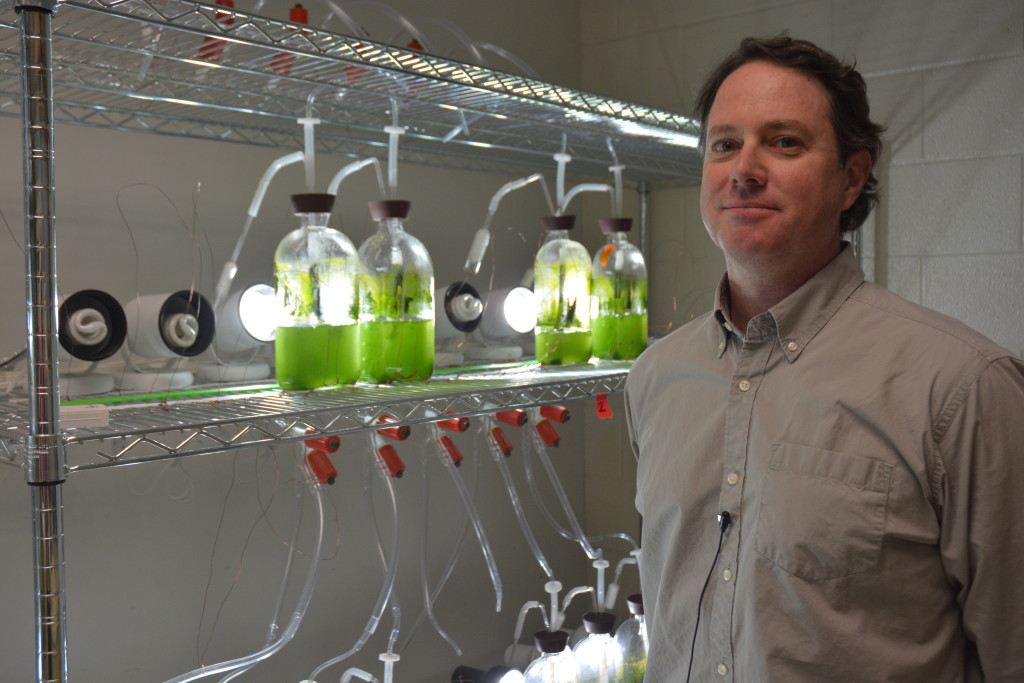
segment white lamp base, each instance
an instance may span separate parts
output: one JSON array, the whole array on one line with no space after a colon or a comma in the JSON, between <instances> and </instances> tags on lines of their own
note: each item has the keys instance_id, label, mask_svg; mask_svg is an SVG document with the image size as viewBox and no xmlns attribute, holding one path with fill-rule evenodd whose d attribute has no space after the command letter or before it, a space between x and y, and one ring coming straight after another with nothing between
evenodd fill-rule
<instances>
[{"instance_id":1,"label":"white lamp base","mask_svg":"<svg viewBox=\"0 0 1024 683\"><path fill-rule=\"evenodd\" d=\"M126 391L149 393L154 393L184 389L192 384L194 380L193 372L186 370L176 370L174 371L146 372L125 372L120 379L120 389Z\"/></svg>"},{"instance_id":2,"label":"white lamp base","mask_svg":"<svg viewBox=\"0 0 1024 683\"><path fill-rule=\"evenodd\" d=\"M104 374L69 374L60 374L60 393L63 398L101 394L114 390L114 377Z\"/></svg>"},{"instance_id":3,"label":"white lamp base","mask_svg":"<svg viewBox=\"0 0 1024 683\"><path fill-rule=\"evenodd\" d=\"M196 369L196 376L204 381L215 382L229 382L248 381L266 379L270 377L271 371L269 364L261 360L248 363L202 363Z\"/></svg>"},{"instance_id":4,"label":"white lamp base","mask_svg":"<svg viewBox=\"0 0 1024 683\"><path fill-rule=\"evenodd\" d=\"M465 356L462 352L438 351L435 354L435 359L434 363L435 367L456 367L464 364L465 360Z\"/></svg>"},{"instance_id":5,"label":"white lamp base","mask_svg":"<svg viewBox=\"0 0 1024 683\"><path fill-rule=\"evenodd\" d=\"M523 357L523 351L522 347L516 346L467 346L465 352L466 357L473 360L493 362L507 362L519 360Z\"/></svg>"}]
</instances>

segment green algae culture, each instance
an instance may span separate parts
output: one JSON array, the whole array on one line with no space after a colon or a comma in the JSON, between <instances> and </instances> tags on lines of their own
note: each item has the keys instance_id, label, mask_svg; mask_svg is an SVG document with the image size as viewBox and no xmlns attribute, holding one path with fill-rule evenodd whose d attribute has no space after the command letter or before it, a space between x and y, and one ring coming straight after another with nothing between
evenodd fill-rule
<instances>
[{"instance_id":1,"label":"green algae culture","mask_svg":"<svg viewBox=\"0 0 1024 683\"><path fill-rule=\"evenodd\" d=\"M289 390L306 390L338 384L351 384L358 379L360 372L357 314L358 310L357 280L359 272L358 256L353 244L344 234L327 226L335 196L327 194L298 194L291 197L294 212L299 217L300 227L284 237L275 251L275 288L280 317L275 340L275 376L282 388Z\"/></svg>"},{"instance_id":2,"label":"green algae culture","mask_svg":"<svg viewBox=\"0 0 1024 683\"><path fill-rule=\"evenodd\" d=\"M627 234L631 226L631 219L605 219L600 221L602 230L607 236L607 244L595 255L592 265L592 302L594 345L593 354L596 358L621 360L634 359L647 347L647 272L641 251L627 241Z\"/></svg>"},{"instance_id":3,"label":"green algae culture","mask_svg":"<svg viewBox=\"0 0 1024 683\"><path fill-rule=\"evenodd\" d=\"M409 202L392 200L370 203L370 211L378 226L378 231L360 246L359 254L362 270L359 280L359 318L361 345L362 381L377 383L426 379L432 375L434 366L434 336L433 269L429 255L420 241L405 231L404 222L409 212Z\"/></svg>"},{"instance_id":4,"label":"green algae culture","mask_svg":"<svg viewBox=\"0 0 1024 683\"><path fill-rule=\"evenodd\" d=\"M535 349L537 360L543 364L564 364L586 362L591 356L592 347L590 289L591 275L591 262L589 254L583 245L569 238L569 232L574 222L575 216L559 216L545 218L545 239L535 258L534 269L534 289L538 304L538 317L535 332Z\"/></svg>"}]
</instances>

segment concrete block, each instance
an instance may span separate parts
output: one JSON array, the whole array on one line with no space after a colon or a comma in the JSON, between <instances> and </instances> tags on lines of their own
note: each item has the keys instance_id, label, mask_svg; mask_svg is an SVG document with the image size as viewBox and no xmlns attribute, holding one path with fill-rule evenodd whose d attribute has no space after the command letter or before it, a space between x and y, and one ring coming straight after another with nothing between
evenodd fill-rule
<instances>
[{"instance_id":1,"label":"concrete block","mask_svg":"<svg viewBox=\"0 0 1024 683\"><path fill-rule=\"evenodd\" d=\"M1024 70L1024 55L1017 57L956 66L927 72L924 77L924 156L929 159L972 158L1024 152Z\"/></svg>"},{"instance_id":2,"label":"concrete block","mask_svg":"<svg viewBox=\"0 0 1024 683\"><path fill-rule=\"evenodd\" d=\"M887 202L889 221L889 255L896 256L943 255L1016 251L1020 249L1022 217L1021 194L1022 180L1021 161L1018 156L891 167L889 174L889 196L882 200Z\"/></svg>"},{"instance_id":3,"label":"concrete block","mask_svg":"<svg viewBox=\"0 0 1024 683\"><path fill-rule=\"evenodd\" d=\"M832 47L838 54L856 59L861 72L867 75L889 72L932 64L941 64L978 56L1000 54L1021 49L1024 29L1024 4L1016 0L991 0L981 6L956 0L863 0L856 2L837 0L833 2L834 40Z\"/></svg>"},{"instance_id":4,"label":"concrete block","mask_svg":"<svg viewBox=\"0 0 1024 683\"><path fill-rule=\"evenodd\" d=\"M712 69L747 36L768 36L785 32L794 37L813 41L827 48L832 42L831 6L826 2L808 1L762 8L760 3L752 11L709 20L700 24L687 26L683 30L683 78L681 85L684 97L682 112L687 113L692 111L694 97L703 80Z\"/></svg>"},{"instance_id":5,"label":"concrete block","mask_svg":"<svg viewBox=\"0 0 1024 683\"><path fill-rule=\"evenodd\" d=\"M617 39L583 47L581 80L583 89L592 91L628 101L671 110L682 100L680 85L683 65L681 31L673 29L645 34L641 41L634 38Z\"/></svg>"},{"instance_id":6,"label":"concrete block","mask_svg":"<svg viewBox=\"0 0 1024 683\"><path fill-rule=\"evenodd\" d=\"M580 4L581 37L584 45L661 30L697 24L755 11L764 11L806 0L725 0L717 2L697 2L681 3L676 0L587 0ZM827 0L818 0L823 4L827 5Z\"/></svg>"},{"instance_id":7,"label":"concrete block","mask_svg":"<svg viewBox=\"0 0 1024 683\"><path fill-rule=\"evenodd\" d=\"M887 272L886 287L892 292L906 299L916 303L922 303L922 266L921 259L917 257L897 257L889 260Z\"/></svg>"},{"instance_id":8,"label":"concrete block","mask_svg":"<svg viewBox=\"0 0 1024 683\"><path fill-rule=\"evenodd\" d=\"M954 256L924 259L923 278L923 304L957 318L986 335L996 342L1012 350L1020 350L1024 344L1024 308L1019 304L1024 298L1024 253L1016 253Z\"/></svg>"},{"instance_id":9,"label":"concrete block","mask_svg":"<svg viewBox=\"0 0 1024 683\"><path fill-rule=\"evenodd\" d=\"M866 79L872 119L886 128L883 138L883 159L898 163L908 163L924 159L923 126L923 76L919 73L902 73Z\"/></svg>"}]
</instances>

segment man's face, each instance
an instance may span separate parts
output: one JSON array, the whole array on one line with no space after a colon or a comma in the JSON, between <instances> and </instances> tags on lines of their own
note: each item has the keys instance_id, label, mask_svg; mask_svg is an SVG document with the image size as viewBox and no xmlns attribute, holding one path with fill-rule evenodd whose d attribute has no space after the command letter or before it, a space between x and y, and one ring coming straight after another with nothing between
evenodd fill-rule
<instances>
[{"instance_id":1,"label":"man's face","mask_svg":"<svg viewBox=\"0 0 1024 683\"><path fill-rule=\"evenodd\" d=\"M839 217L859 194L867 173L861 173L866 152L855 154L841 167L826 92L816 79L798 70L760 61L746 64L729 75L721 85L708 115L701 195L702 218L711 237L725 253L727 264L758 267L770 264L787 268L821 268L838 253Z\"/></svg>"}]
</instances>

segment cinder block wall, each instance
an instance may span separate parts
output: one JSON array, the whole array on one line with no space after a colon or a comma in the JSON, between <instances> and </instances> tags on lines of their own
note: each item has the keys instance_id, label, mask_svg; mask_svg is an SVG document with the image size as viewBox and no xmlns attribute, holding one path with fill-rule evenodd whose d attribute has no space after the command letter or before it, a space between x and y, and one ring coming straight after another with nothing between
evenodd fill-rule
<instances>
[{"instance_id":1,"label":"cinder block wall","mask_svg":"<svg viewBox=\"0 0 1024 683\"><path fill-rule=\"evenodd\" d=\"M1009 0L964 3L956 0L818 0L797 2L776 0L593 0L581 4L582 88L691 115L695 93L706 73L745 36L781 33L809 39L858 64L868 83L874 119L887 127L885 154L878 168L882 204L862 230L864 266L869 277L905 297L961 319L1019 355L1024 349L1024 254L1022 242L1022 164L1024 160L1024 2ZM697 187L656 190L652 196L649 268L652 331L666 332L711 308L713 290L725 267L718 251L707 236L700 217ZM610 443L588 440L587 482L588 521L635 519L631 494L621 493L636 468L624 440Z\"/></svg>"}]
</instances>

